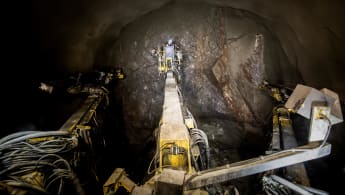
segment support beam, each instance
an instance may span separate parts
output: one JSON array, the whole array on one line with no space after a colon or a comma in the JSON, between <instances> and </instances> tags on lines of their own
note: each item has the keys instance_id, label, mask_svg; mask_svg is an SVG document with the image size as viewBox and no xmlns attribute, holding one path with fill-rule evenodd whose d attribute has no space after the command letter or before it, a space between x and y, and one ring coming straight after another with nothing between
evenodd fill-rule
<instances>
[{"instance_id":1,"label":"support beam","mask_svg":"<svg viewBox=\"0 0 345 195\"><path fill-rule=\"evenodd\" d=\"M202 187L208 185L222 182L238 178L279 168L284 167L303 162L323 157L329 155L331 151L331 145L326 143L323 147L319 147L319 143L310 143L310 144L293 149L283 151L272 154L234 163L219 167L203 171L186 178L185 183L185 190L193 189Z\"/></svg>"},{"instance_id":2,"label":"support beam","mask_svg":"<svg viewBox=\"0 0 345 195\"><path fill-rule=\"evenodd\" d=\"M89 95L80 109L73 114L61 127L59 130L64 131L68 131L70 132L74 130L79 124L82 125L86 125L91 119L94 114L95 111L103 99L104 95Z\"/></svg>"}]
</instances>

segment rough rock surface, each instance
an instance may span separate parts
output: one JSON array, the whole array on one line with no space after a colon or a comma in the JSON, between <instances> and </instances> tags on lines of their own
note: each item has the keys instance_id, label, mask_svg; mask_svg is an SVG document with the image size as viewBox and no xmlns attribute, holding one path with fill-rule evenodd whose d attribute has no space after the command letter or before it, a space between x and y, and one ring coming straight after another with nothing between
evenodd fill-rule
<instances>
[{"instance_id":1,"label":"rough rock surface","mask_svg":"<svg viewBox=\"0 0 345 195\"><path fill-rule=\"evenodd\" d=\"M121 83L118 90L122 97L123 110L128 136L133 143L137 142L142 143L150 136L152 131L157 125L160 117L163 94L164 81L158 76L157 61L150 53L151 49L162 45L169 39L174 39L183 51L183 62L181 87L185 102L196 118L212 118L221 117L225 120L234 120L238 122L252 124L260 129L264 124L268 123L267 118L272 108L271 99L258 87L264 79L270 79L270 73L266 74L267 67L274 67L273 63L283 63L284 58L269 58L272 52L277 56L282 56L282 50L276 49L280 42L274 42L274 34L248 16L248 13L222 8L192 5L188 6L176 4L151 13L127 26L112 49L110 63L117 66L123 66L128 77ZM169 13L170 17L164 18L160 17L165 13ZM236 15L231 20L227 19L228 15ZM266 45L265 42L273 42Z\"/></svg>"},{"instance_id":2,"label":"rough rock surface","mask_svg":"<svg viewBox=\"0 0 345 195\"><path fill-rule=\"evenodd\" d=\"M237 14L227 13L226 20L237 22L231 33L236 34L237 28L244 29L250 29L254 27L241 22L236 18L244 16L247 22L262 24L265 29L275 32L274 38L281 43L276 49L284 49L284 55L291 66L287 68L279 63L275 64L276 73L281 73L274 82L295 85L296 81L290 78L291 70L295 69L294 74L300 72L304 82L315 87L327 87L339 92L341 97L345 97L344 79L343 75L345 30L343 24L344 14L343 10L345 6L344 1L339 0L310 2L311 1L279 1L245 0L241 1L207 0L163 0L138 1L132 0L100 1L94 2L77 0L72 3L66 0L58 0L47 2L40 0L35 0L30 7L33 13L31 17L26 18L32 22L32 32L28 30L28 33L32 33L32 53L35 70L42 69L41 74L53 74L56 70L64 72L89 70L96 66L107 64L108 60L107 53L123 30L127 25L151 12L158 10L162 7L170 7L176 4L193 4L197 6L206 2L212 7L236 8ZM163 24L169 14L164 13L160 17ZM23 34L24 29L18 27L19 35ZM271 54L272 58L278 57ZM24 50L20 53L25 54ZM48 69L47 64L51 65Z\"/></svg>"}]
</instances>

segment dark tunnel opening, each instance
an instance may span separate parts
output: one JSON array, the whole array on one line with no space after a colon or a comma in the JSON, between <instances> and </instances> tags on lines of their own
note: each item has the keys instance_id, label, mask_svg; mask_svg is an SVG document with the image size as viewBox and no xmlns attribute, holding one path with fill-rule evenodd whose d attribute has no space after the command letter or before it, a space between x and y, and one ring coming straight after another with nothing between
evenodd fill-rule
<instances>
[{"instance_id":1,"label":"dark tunnel opening","mask_svg":"<svg viewBox=\"0 0 345 195\"><path fill-rule=\"evenodd\" d=\"M298 82L317 88L327 87L338 93L343 101L345 96L344 63L345 49L344 41L345 31L341 23L345 15L338 9L345 8L344 2L336 1L329 3L303 1L278 3L256 1L252 2L198 1L150 1L146 2L126 1L103 2L59 1L45 2L38 0L20 5L20 9L12 10L12 15L18 13L20 18L14 17L8 21L9 36L7 50L6 71L3 71L4 101L1 137L17 131L28 130L56 130L78 109L85 99L85 95L75 96L62 92L56 95L47 94L38 89L41 82L51 82L65 89L65 79L79 72L85 73L115 67L122 67L127 77L121 81L116 81L109 96L109 106L104 112L103 138L106 146L95 158L98 168L99 184L91 178L85 185L89 194L102 194L102 185L116 167L124 167L135 183L142 183L146 178L146 173L155 149L154 131L160 121L164 97L164 82L158 76L156 59L150 55L151 49L158 47L169 39L174 39L183 51L182 81L180 85L185 104L193 114L200 128L207 134L211 148L211 168L262 155L270 144L268 132L271 128L273 102L270 96L258 89L259 83L264 80L293 89ZM332 145L332 153L328 157L307 162L306 166L312 186L336 194L342 194L341 184L345 181L344 122L334 126L328 140ZM224 183L225 189L235 185L242 194L260 194L259 175L254 175ZM293 120L294 130L299 144L306 143L308 121L297 115ZM209 191L214 194L218 194L217 187ZM344 111L344 103L340 104Z\"/></svg>"}]
</instances>

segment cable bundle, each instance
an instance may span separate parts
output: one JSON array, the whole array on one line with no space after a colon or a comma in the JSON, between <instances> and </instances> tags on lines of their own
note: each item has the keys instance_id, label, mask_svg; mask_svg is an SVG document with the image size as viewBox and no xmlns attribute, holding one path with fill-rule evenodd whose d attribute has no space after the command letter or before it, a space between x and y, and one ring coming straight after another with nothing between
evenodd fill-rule
<instances>
[{"instance_id":1,"label":"cable bundle","mask_svg":"<svg viewBox=\"0 0 345 195\"><path fill-rule=\"evenodd\" d=\"M65 156L76 146L77 140L71 136L69 132L65 131L48 131L44 132L38 131L25 131L12 134L0 139L0 184L8 189L18 188L23 190L36 192L45 194L50 193L55 194L56 192L61 195L65 182L72 184L78 194L83 194L83 191L77 178L73 172L69 163L61 156ZM58 190L54 191L57 186Z\"/></svg>"},{"instance_id":2,"label":"cable bundle","mask_svg":"<svg viewBox=\"0 0 345 195\"><path fill-rule=\"evenodd\" d=\"M194 128L196 129L191 129L190 132L191 137L193 145L195 144L199 144L203 145L204 149L205 149L206 157L206 162L202 162L202 164L207 164L206 165L206 166L204 165L204 169L208 169L210 164L210 152L208 140L207 135L202 130L198 129Z\"/></svg>"}]
</instances>

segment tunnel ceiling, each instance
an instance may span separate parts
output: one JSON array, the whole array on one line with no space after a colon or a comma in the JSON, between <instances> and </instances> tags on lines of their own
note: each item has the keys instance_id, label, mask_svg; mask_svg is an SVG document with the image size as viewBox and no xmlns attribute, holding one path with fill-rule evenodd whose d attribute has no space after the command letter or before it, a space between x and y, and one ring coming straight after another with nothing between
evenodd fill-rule
<instances>
[{"instance_id":1,"label":"tunnel ceiling","mask_svg":"<svg viewBox=\"0 0 345 195\"><path fill-rule=\"evenodd\" d=\"M215 7L233 8L244 11L256 16L265 27L274 34L280 43L289 64L297 70L306 84L316 87L328 87L340 93L343 98L345 94L345 80L343 76L344 70L345 46L344 9L345 5L343 1L244 1L216 1L212 0L167 1L158 0L142 1L127 0L107 1L47 1L35 0L33 4L32 28L36 54L36 64L45 64L41 69L44 74L57 70L62 72L85 71L97 66L110 65L111 50L122 30L129 24L151 12L177 4L192 4L196 5L205 4ZM283 77L279 82L296 82ZM162 13L162 19L170 13ZM281 74L291 74L289 71ZM138 29L143 28L138 25Z\"/></svg>"}]
</instances>

